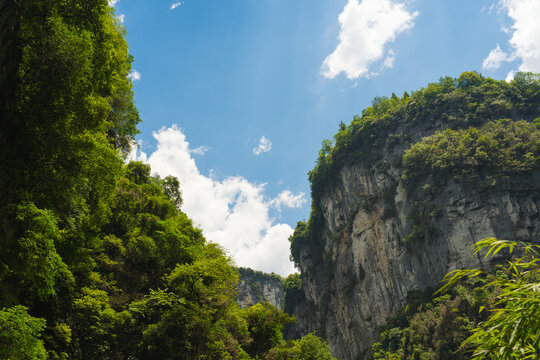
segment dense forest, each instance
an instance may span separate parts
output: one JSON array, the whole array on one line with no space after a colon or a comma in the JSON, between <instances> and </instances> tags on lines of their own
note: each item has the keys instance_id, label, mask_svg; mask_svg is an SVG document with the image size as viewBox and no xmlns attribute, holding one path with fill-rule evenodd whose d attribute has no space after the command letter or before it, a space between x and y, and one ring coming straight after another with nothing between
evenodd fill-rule
<instances>
[{"instance_id":1,"label":"dense forest","mask_svg":"<svg viewBox=\"0 0 540 360\"><path fill-rule=\"evenodd\" d=\"M267 302L241 310L235 301L238 272L232 261L219 246L206 240L202 233L180 209L182 198L178 178L152 176L149 165L138 162L124 163L140 119L134 104L130 74L132 58L128 53L124 30L106 0L3 1L0 6L0 94L1 98L0 147L2 169L0 177L0 359L333 359L325 342L311 333L299 340L283 341L282 328L295 320Z\"/></svg>"}]
</instances>

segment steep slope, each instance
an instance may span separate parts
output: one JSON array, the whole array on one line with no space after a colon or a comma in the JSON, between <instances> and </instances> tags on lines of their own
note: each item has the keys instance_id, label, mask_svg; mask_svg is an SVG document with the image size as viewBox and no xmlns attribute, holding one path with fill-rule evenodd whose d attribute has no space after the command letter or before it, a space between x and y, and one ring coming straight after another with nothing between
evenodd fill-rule
<instances>
[{"instance_id":1,"label":"steep slope","mask_svg":"<svg viewBox=\"0 0 540 360\"><path fill-rule=\"evenodd\" d=\"M273 273L271 274L253 270L249 268L244 268L240 267L238 270L240 276L237 288L238 292L237 301L241 308L246 308L259 303L267 302L281 310L283 310L283 299L284 295L283 280L279 275Z\"/></svg>"},{"instance_id":2,"label":"steep slope","mask_svg":"<svg viewBox=\"0 0 540 360\"><path fill-rule=\"evenodd\" d=\"M292 255L302 274L303 309L297 307L294 313L301 325L301 333L314 330L326 337L335 356L340 360L364 358L377 338L378 330L395 311L407 303L407 296L414 290L437 284L447 272L457 268L483 266L481 256L473 257L470 248L474 242L489 236L515 240L532 241L540 236L540 131L531 122L540 115L540 81L532 74L519 74L511 84L483 78L477 73L463 73L458 80L446 78L409 96L375 99L373 105L335 135L335 144L325 141L315 168L310 174L313 203L309 223L299 223L291 240Z\"/></svg>"}]
</instances>

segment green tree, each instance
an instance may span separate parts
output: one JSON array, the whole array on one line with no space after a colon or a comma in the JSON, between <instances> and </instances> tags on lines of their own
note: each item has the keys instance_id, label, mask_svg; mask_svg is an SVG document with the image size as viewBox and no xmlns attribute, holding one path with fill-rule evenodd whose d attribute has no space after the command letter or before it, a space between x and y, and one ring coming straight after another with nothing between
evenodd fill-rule
<instances>
[{"instance_id":1,"label":"green tree","mask_svg":"<svg viewBox=\"0 0 540 360\"><path fill-rule=\"evenodd\" d=\"M179 265L166 277L168 290L151 291L144 299L131 305L131 310L144 328L139 348L141 358L178 359L230 359L248 358L241 346L249 343L247 323L240 314L238 306L234 301L234 297L238 276L229 258L224 255L220 247L214 244L206 244L204 253L193 262Z\"/></svg>"},{"instance_id":2,"label":"green tree","mask_svg":"<svg viewBox=\"0 0 540 360\"><path fill-rule=\"evenodd\" d=\"M459 88L466 88L474 86L478 86L482 83L484 79L481 74L475 71L471 71L469 72L465 72L460 75L457 81L457 84Z\"/></svg>"},{"instance_id":3,"label":"green tree","mask_svg":"<svg viewBox=\"0 0 540 360\"><path fill-rule=\"evenodd\" d=\"M128 311L117 312L110 306L107 292L102 290L94 289L85 287L81 289L80 294L73 300L73 312L72 329L75 336L76 334L74 355L79 358L84 359L111 358L116 358L117 341L125 326L129 326L131 320L131 316Z\"/></svg>"},{"instance_id":4,"label":"green tree","mask_svg":"<svg viewBox=\"0 0 540 360\"><path fill-rule=\"evenodd\" d=\"M283 340L283 336L282 331L285 325L296 321L295 318L288 315L266 301L264 304L259 303L252 306L246 310L246 317L250 334L253 341L248 345L246 350L252 357L261 358L272 348L281 344Z\"/></svg>"},{"instance_id":5,"label":"green tree","mask_svg":"<svg viewBox=\"0 0 540 360\"><path fill-rule=\"evenodd\" d=\"M126 170L126 177L137 185L141 185L149 182L150 176L150 165L144 163L139 161L132 161L127 164Z\"/></svg>"},{"instance_id":6,"label":"green tree","mask_svg":"<svg viewBox=\"0 0 540 360\"><path fill-rule=\"evenodd\" d=\"M13 215L16 219L16 230L15 235L6 239L11 241L2 243L3 249L0 256L0 279L3 285L0 289L0 299L4 303L15 302L17 298L24 298L28 305L34 300L46 300L55 295L58 287L57 283L62 282L70 286L74 281L73 276L56 250L56 245L60 239L60 232L57 226L57 220L52 211L39 209L32 202L26 202L12 206Z\"/></svg>"},{"instance_id":7,"label":"green tree","mask_svg":"<svg viewBox=\"0 0 540 360\"><path fill-rule=\"evenodd\" d=\"M183 200L182 198L182 194L180 190L180 182L176 177L169 175L162 180L162 184L165 195L166 195L176 208L180 208L182 204Z\"/></svg>"},{"instance_id":8,"label":"green tree","mask_svg":"<svg viewBox=\"0 0 540 360\"><path fill-rule=\"evenodd\" d=\"M0 312L0 359L25 360L38 360L47 359L47 355L44 346L43 342L40 338L42 330L45 326L45 319L35 318L27 314L27 308L22 306L15 306L10 308L3 308Z\"/></svg>"},{"instance_id":9,"label":"green tree","mask_svg":"<svg viewBox=\"0 0 540 360\"><path fill-rule=\"evenodd\" d=\"M508 261L507 272L508 278L499 277L484 286L487 287L494 287L498 290L496 307L490 310L491 316L472 330L472 335L464 342L474 349L472 359L536 359L540 354L540 298L539 294L540 272L540 246L526 243L486 238L474 244L475 254L484 253L486 258L505 250L510 254L516 252L518 256ZM441 289L444 291L461 279L466 277L473 278L482 275L484 271L468 269L470 270L456 270L445 277L446 285Z\"/></svg>"},{"instance_id":10,"label":"green tree","mask_svg":"<svg viewBox=\"0 0 540 360\"><path fill-rule=\"evenodd\" d=\"M325 341L319 337L312 333L310 333L299 339L290 341L272 349L268 353L264 359L271 360L335 360L330 351Z\"/></svg>"}]
</instances>

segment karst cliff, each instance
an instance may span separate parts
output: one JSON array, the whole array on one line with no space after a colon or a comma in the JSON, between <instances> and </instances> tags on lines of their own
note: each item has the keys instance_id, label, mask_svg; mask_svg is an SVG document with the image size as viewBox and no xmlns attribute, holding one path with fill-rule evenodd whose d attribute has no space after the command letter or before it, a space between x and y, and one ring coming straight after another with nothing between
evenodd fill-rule
<instances>
[{"instance_id":1,"label":"karst cliff","mask_svg":"<svg viewBox=\"0 0 540 360\"><path fill-rule=\"evenodd\" d=\"M487 237L533 242L540 238L540 117L540 83L537 76L520 73L512 83L484 78L473 71L456 78L445 78L411 94L375 99L372 105L346 127L343 123L333 140L324 142L315 168L310 174L313 201L310 219L306 222L299 222L291 241L292 256L301 272L301 282L294 300L286 310L294 314L299 322L291 333L300 335L313 331L326 338L334 355L341 360L367 358L382 326L393 313L407 304L410 292L437 285L446 274L454 269L487 266L481 255L473 256L471 245Z\"/></svg>"},{"instance_id":2,"label":"karst cliff","mask_svg":"<svg viewBox=\"0 0 540 360\"><path fill-rule=\"evenodd\" d=\"M267 302L281 310L283 309L283 300L284 296L283 279L278 275L273 273L269 274L247 268L241 268L238 269L240 276L237 288L238 293L236 301L243 309L258 303Z\"/></svg>"}]
</instances>

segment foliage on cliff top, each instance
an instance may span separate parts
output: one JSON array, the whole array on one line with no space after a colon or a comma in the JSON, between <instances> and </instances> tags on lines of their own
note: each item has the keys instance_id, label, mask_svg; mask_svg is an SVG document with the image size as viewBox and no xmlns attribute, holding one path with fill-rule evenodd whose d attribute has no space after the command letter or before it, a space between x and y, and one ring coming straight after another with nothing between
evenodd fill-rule
<instances>
[{"instance_id":1,"label":"foliage on cliff top","mask_svg":"<svg viewBox=\"0 0 540 360\"><path fill-rule=\"evenodd\" d=\"M414 183L416 179L421 179L431 175L440 179L451 178L458 180L476 181L483 178L486 174L495 179L504 176L516 175L540 168L540 129L534 124L523 121L500 120L495 122L489 122L479 128L472 127L467 129L455 130L448 129L434 134L413 145L403 156L403 163L404 167L403 178L406 183Z\"/></svg>"},{"instance_id":2,"label":"foliage on cliff top","mask_svg":"<svg viewBox=\"0 0 540 360\"><path fill-rule=\"evenodd\" d=\"M249 288L251 293L254 298L255 302L261 303L266 300L264 296L263 288L263 284L271 283L271 286L275 286L282 287L283 285L284 279L277 274L273 273L264 273L264 272L251 269L251 268L240 267L237 269L240 275L239 281ZM243 301L241 294L239 294L239 300Z\"/></svg>"},{"instance_id":3,"label":"foliage on cliff top","mask_svg":"<svg viewBox=\"0 0 540 360\"><path fill-rule=\"evenodd\" d=\"M238 271L241 277L251 279L255 281L277 281L281 283L282 283L284 279L279 275L274 273L267 273L249 268L244 267L240 267L239 266Z\"/></svg>"}]
</instances>

